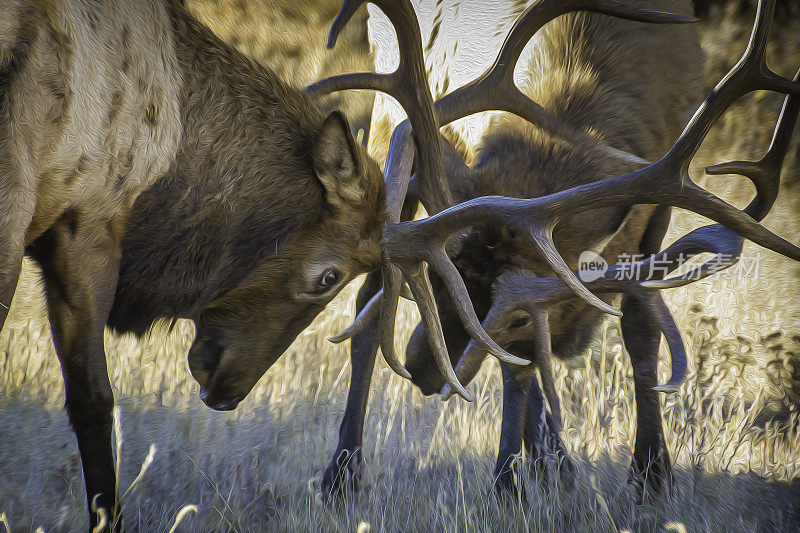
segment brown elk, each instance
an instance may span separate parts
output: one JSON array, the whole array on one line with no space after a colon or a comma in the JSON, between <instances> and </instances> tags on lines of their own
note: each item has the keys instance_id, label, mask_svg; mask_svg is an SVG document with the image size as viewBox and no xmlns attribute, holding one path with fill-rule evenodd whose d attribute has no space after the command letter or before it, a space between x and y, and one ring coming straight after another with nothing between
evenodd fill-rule
<instances>
[{"instance_id":1,"label":"brown elk","mask_svg":"<svg viewBox=\"0 0 800 533\"><path fill-rule=\"evenodd\" d=\"M699 108L680 136L681 112L690 103L700 70L690 62L700 51L690 30L631 29L634 25L586 16L571 16L546 28L538 62L533 65L532 97L548 107L549 114L514 87L512 75L516 60L528 39L549 20L579 8L620 15L618 2L538 2L529 7L513 27L492 69L474 81L430 105L437 120L422 123L417 106L425 77L414 77L412 64L422 64L421 51L410 48L417 26L411 10L403 11L387 2L376 2L395 24L403 60L396 74L343 76L318 83L312 91L372 88L392 93L408 110L416 141L417 175L410 179L411 149L403 142L409 125L403 123L394 134L386 171L389 209L396 223L407 186L434 215L426 220L389 225L384 231L384 266L381 278L371 276L358 296L358 321L335 341L352 337L353 378L337 450L322 480L329 493L341 490L357 478L364 414L371 373L378 344L391 367L431 394L445 387L468 398L460 380L473 378L483 354L492 353L508 364L509 356L487 336L475 315L488 313L493 282L510 268L523 267L545 277L549 268L560 277L546 282L584 298L585 302L562 303L565 294L547 304L547 319L517 321L509 316L505 325L531 325L534 330L502 342L513 353L534 359L544 371L550 349L561 357L573 356L586 343L601 310L610 310L580 284L572 271L579 251L594 248L614 257L622 253L657 253L670 215L666 209L626 208L635 203L685 207L727 224L731 229L699 230L682 242L693 244L690 252L736 250L738 234L756 236L756 225L774 200L785 143L775 143L768 171L733 165L718 169L749 176L757 186L760 207L738 211L694 184L688 176L688 165L712 125L732 102L749 91L763 88L796 95L797 84L773 74L765 65L764 52L774 3L762 5L747 54ZM656 488L671 469L663 437L656 386L656 361L661 333L666 335L674 358L672 388L680 380L686 362L681 341L668 310L658 296L613 283L601 292L623 292L623 335L634 365L638 427L632 468ZM510 485L509 456L519 451L523 436L534 454L548 434L553 452L564 453L555 434L559 423L544 410L542 396L530 370L505 364L503 432L497 466L500 486ZM485 138L475 165L469 169L451 146L437 141L436 129L469 113L494 109L512 112L541 129L500 126ZM396 357L391 343L395 309L403 278L409 285L423 317L409 344L405 368ZM659 161L643 166L608 149L608 145ZM335 35L357 2L346 2L331 34ZM777 248L796 258L793 244L774 242ZM525 200L482 196L492 194L540 198ZM545 382L552 410L558 404ZM788 120L782 123L784 136L792 135ZM509 281L501 278L499 291L507 292ZM452 370L469 343L463 364ZM427 276L427 268L434 270L433 287ZM689 8L688 1L668 8ZM522 300L537 293L522 292ZM598 138L585 139L587 130Z\"/></svg>"},{"instance_id":2,"label":"brown elk","mask_svg":"<svg viewBox=\"0 0 800 533\"><path fill-rule=\"evenodd\" d=\"M498 481L507 487L511 482L512 455L519 452L522 427L529 442L528 451L536 459L549 452L567 458L557 435L560 425L560 407L548 361L552 351L548 318L556 304L575 296L559 279L537 277L530 271L508 270L494 280L490 307L483 322L484 329L503 347L513 350L513 346L532 346L533 361L538 367L550 412L545 412L538 386L526 368L503 364L504 382L511 382L504 392L504 414L500 453L497 462ZM646 387L665 392L674 391L686 371L686 356L680 333L668 309L658 293L658 289L681 286L714 274L737 263L744 242L736 234L718 224L700 228L678 240L665 250L640 261L618 264L608 269L601 277L586 284L594 292L623 294L625 299L636 301L641 314L638 323L648 326L658 339L663 334L672 355L672 377L666 385L656 387L636 379L637 404L648 393ZM756 162L735 162L708 167L708 174L736 173L749 176L765 185L770 195L759 194L745 210L756 220L763 220L776 199L781 170L800 111L800 97L786 97L771 145L762 159ZM456 375L468 382L476 375L484 356L474 341L470 341L459 361ZM636 456L642 450L641 441L653 443L653 439L642 439L639 425L633 466L635 472L654 474L645 478L651 488L657 488L664 473ZM695 256L714 249L718 256L695 269L673 278L664 279L665 274ZM629 325L622 334L627 345L632 337L642 335L642 330ZM657 344L644 364L653 369L657 364ZM659 413L647 413L640 409L639 416L652 416L657 424L660 419ZM669 467L667 450L654 450L662 456L665 467ZM525 404L535 407L526 412ZM558 354L566 358L577 354ZM645 430L653 425L644 424Z\"/></svg>"},{"instance_id":3,"label":"brown elk","mask_svg":"<svg viewBox=\"0 0 800 533\"><path fill-rule=\"evenodd\" d=\"M186 317L195 320L198 334L189 355L191 370L203 388L203 400L216 409L231 409L350 278L379 264L384 185L378 166L364 155L339 112L324 116L311 98L216 38L175 1L108 2L12 0L0 8L0 327L5 321L25 253L42 267L52 332L65 379L66 408L77 437L88 501L114 514L115 484L110 435L113 399L103 346L104 326L142 334L157 317Z\"/></svg>"}]
</instances>

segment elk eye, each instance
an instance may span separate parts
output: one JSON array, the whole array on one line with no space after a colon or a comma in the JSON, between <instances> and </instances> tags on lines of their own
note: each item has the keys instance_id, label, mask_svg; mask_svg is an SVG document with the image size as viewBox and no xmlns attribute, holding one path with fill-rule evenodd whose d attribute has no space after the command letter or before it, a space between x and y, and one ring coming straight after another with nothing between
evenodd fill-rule
<instances>
[{"instance_id":1,"label":"elk eye","mask_svg":"<svg viewBox=\"0 0 800 533\"><path fill-rule=\"evenodd\" d=\"M331 287L335 285L341 278L341 273L334 269L329 269L324 272L321 277L319 283L320 288L326 289Z\"/></svg>"},{"instance_id":2,"label":"elk eye","mask_svg":"<svg viewBox=\"0 0 800 533\"><path fill-rule=\"evenodd\" d=\"M528 316L520 316L515 319L509 324L508 329L513 329L525 326L529 323L530 319Z\"/></svg>"}]
</instances>

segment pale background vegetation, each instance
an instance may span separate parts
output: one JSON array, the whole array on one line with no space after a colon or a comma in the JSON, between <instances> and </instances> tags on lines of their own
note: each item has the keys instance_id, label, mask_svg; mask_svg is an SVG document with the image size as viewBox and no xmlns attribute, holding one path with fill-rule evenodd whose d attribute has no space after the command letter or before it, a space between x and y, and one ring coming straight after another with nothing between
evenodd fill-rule
<instances>
[{"instance_id":1,"label":"pale background vegetation","mask_svg":"<svg viewBox=\"0 0 800 533\"><path fill-rule=\"evenodd\" d=\"M349 379L348 346L332 346L325 338L352 320L355 283L342 293L269 371L235 413L216 413L200 402L185 359L195 331L190 321L181 321L171 333L159 326L147 339L106 335L106 348L122 426L121 486L124 490L136 476L152 443L156 448L153 463L125 502L126 523L133 531L168 531L181 507L195 503L200 511L185 518L179 531L317 531L396 530L408 531L517 530L549 531L582 530L774 531L796 529L800 519L800 303L798 297L800 266L749 245L744 258L760 259L757 277L724 276L666 293L688 345L691 373L678 394L663 397L664 425L677 476L672 497L638 507L626 482L635 425L630 363L620 341L618 322L609 319L587 357L577 357L572 367L557 363L558 388L564 407L564 441L578 467L572 484L543 486L523 478L529 499L503 507L489 494L502 405L498 365L488 362L472 387L477 402L427 400L379 361L375 374L366 427L363 491L339 508L323 504L317 491L319 475L334 450ZM83 484L75 441L63 410L63 386L47 325L36 269L27 262L9 322L0 339L0 507L14 531L73 531L85 528ZM332 61L324 50L328 24L337 10L337 1L191 0L188 5L223 38L280 70L300 85L333 71L369 68L369 50L361 47ZM713 131L697 162L697 176L705 164L755 156L767 145L781 98L759 93L736 106ZM717 11L700 28L708 58L707 84L717 81L742 50L751 19ZM800 151L795 141L785 170L782 196L766 224L793 242L799 242ZM770 61L779 72L790 77L800 64L800 20L784 17L773 37ZM752 192L741 181L716 178L712 186L743 206ZM402 308L397 346L402 347L418 316L410 306ZM371 148L381 154L389 127L387 118L372 129ZM675 217L671 239L700 221L682 212ZM442 79L449 60L432 51L432 68ZM495 33L507 29L511 18L503 15L492 21ZM423 32L430 33L435 9L423 16ZM471 39L475 32L451 32L447 38ZM453 74L453 87L467 74Z\"/></svg>"}]
</instances>

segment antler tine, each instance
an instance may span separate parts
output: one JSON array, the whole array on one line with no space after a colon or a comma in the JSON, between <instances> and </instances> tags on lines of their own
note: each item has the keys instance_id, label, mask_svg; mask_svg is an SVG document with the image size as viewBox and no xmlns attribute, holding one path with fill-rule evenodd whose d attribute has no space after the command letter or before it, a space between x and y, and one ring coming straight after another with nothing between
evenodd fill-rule
<instances>
[{"instance_id":1,"label":"antler tine","mask_svg":"<svg viewBox=\"0 0 800 533\"><path fill-rule=\"evenodd\" d=\"M350 89L359 89L376 90L394 95L396 88L392 74L380 74L379 73L354 73L334 76L315 82L307 87L306 91L313 96L327 94L338 91ZM327 46L328 50L334 48L340 34L355 13L368 0L344 0L338 14L331 27ZM398 31L398 40L406 38L406 34L401 35Z\"/></svg>"},{"instance_id":2,"label":"antler tine","mask_svg":"<svg viewBox=\"0 0 800 533\"><path fill-rule=\"evenodd\" d=\"M542 388L554 419L560 423L561 419L560 401L555 390L551 364L552 352L547 310L543 302L548 298L544 295L530 310L535 330L534 352L533 361L538 368L542 379ZM485 352L474 340L470 340L459 361L456 371L457 378L461 381L469 383L476 375L485 357ZM495 336L502 326L503 318L502 312L498 312L497 306L493 306L483 323L484 328ZM446 384L440 392L443 401L449 400L453 393L453 389ZM556 282L564 286L560 281L554 278L550 279L540 278L545 282Z\"/></svg>"},{"instance_id":3,"label":"antler tine","mask_svg":"<svg viewBox=\"0 0 800 533\"><path fill-rule=\"evenodd\" d=\"M715 258L711 259L693 270L682 275L664 279L648 280L641 282L642 286L649 289L663 289L681 287L703 279L735 264L739 259L743 246L743 240L738 234L719 224L715 224L699 228L682 237L653 259L669 271L681 265L681 260L686 260L706 252L715 253ZM644 263L650 263L649 259Z\"/></svg>"},{"instance_id":4,"label":"antler tine","mask_svg":"<svg viewBox=\"0 0 800 533\"><path fill-rule=\"evenodd\" d=\"M347 329L335 336L329 338L329 342L340 343L353 337L374 323L376 319L380 316L379 327L381 332L380 345L384 357L391 369L403 378L410 379L411 375L397 357L394 348L394 328L395 318L399 297L412 298L407 288L402 283L402 276L393 265L387 265L383 271L385 277L383 287L365 305L352 324ZM388 297L383 296L388 293Z\"/></svg>"},{"instance_id":5,"label":"antler tine","mask_svg":"<svg viewBox=\"0 0 800 533\"><path fill-rule=\"evenodd\" d=\"M362 331L380 315L380 310L383 299L383 289L381 289L366 303L354 321L347 329L336 335L328 338L329 342L338 344L351 338Z\"/></svg>"},{"instance_id":6,"label":"antler tine","mask_svg":"<svg viewBox=\"0 0 800 533\"><path fill-rule=\"evenodd\" d=\"M749 214L756 220L761 221L770 210L777 198L780 182L780 174L800 112L800 95L790 95L785 97L769 148L764 156L758 162L748 161L732 161L711 166L706 168L706 173L711 175L738 174L748 178L756 185L757 196L745 210ZM800 71L799 69L792 81L800 82Z\"/></svg>"},{"instance_id":7,"label":"antler tine","mask_svg":"<svg viewBox=\"0 0 800 533\"><path fill-rule=\"evenodd\" d=\"M342 332L327 339L331 342L337 344L349 339L361 332L374 320L379 317L383 299L384 290L380 289L365 305L352 324ZM413 301L413 297L407 285L403 284L400 290L399 296L405 299Z\"/></svg>"},{"instance_id":8,"label":"antler tine","mask_svg":"<svg viewBox=\"0 0 800 533\"><path fill-rule=\"evenodd\" d=\"M395 128L391 138L384 170L384 177L386 184L386 206L390 222L396 223L400 222L402 207L405 201L411 176L414 159L414 148L409 141L411 134L411 124L406 120Z\"/></svg>"},{"instance_id":9,"label":"antler tine","mask_svg":"<svg viewBox=\"0 0 800 533\"><path fill-rule=\"evenodd\" d=\"M390 330L385 335L381 335L380 347L385 359L392 370L402 377L410 379L410 374L397 357L394 350L394 317L396 313L397 303L399 299L395 297L403 294L405 287L400 286L400 273L393 272L384 284L384 288L377 292L365 305L351 326L337 335L329 338L329 341L337 344L351 338L362 331L371 324L380 316L391 317L391 321L380 320L380 328L388 326ZM389 294L389 298L384 298L385 293Z\"/></svg>"},{"instance_id":10,"label":"antler tine","mask_svg":"<svg viewBox=\"0 0 800 533\"><path fill-rule=\"evenodd\" d=\"M577 11L591 11L634 21L654 23L683 23L696 22L697 18L633 7L613 0L541 0L528 7L518 18L507 36L493 65L479 77L437 101L436 108L440 126L481 111L495 110L510 112L563 139L577 139L592 145L599 145L598 140L583 132L576 129L554 116L519 90L514 82L513 76L515 67L524 48L533 36L548 22L562 15ZM649 164L645 160L613 148L601 145L611 155L642 164Z\"/></svg>"},{"instance_id":11,"label":"antler tine","mask_svg":"<svg viewBox=\"0 0 800 533\"><path fill-rule=\"evenodd\" d=\"M394 349L394 337L395 321L402 281L402 274L396 266L389 263L382 268L383 282L383 296L381 304L381 308L379 328L380 332L380 348L385 360L392 370L402 377L410 379L411 375L398 359Z\"/></svg>"},{"instance_id":12,"label":"antler tine","mask_svg":"<svg viewBox=\"0 0 800 533\"><path fill-rule=\"evenodd\" d=\"M656 391L667 393L677 392L686 375L687 359L685 347L679 330L669 309L665 303L660 293L656 292L650 295L647 305L649 314L656 322L667 343L671 357L671 376L666 384L654 387Z\"/></svg>"},{"instance_id":13,"label":"antler tine","mask_svg":"<svg viewBox=\"0 0 800 533\"><path fill-rule=\"evenodd\" d=\"M621 312L594 295L577 277L568 266L557 250L553 240L553 229L556 223L551 223L544 227L529 226L529 239L531 243L544 259L557 276L577 295L592 305L605 312L617 316L621 316Z\"/></svg>"},{"instance_id":14,"label":"antler tine","mask_svg":"<svg viewBox=\"0 0 800 533\"><path fill-rule=\"evenodd\" d=\"M423 321L428 331L428 338L430 346L440 372L444 376L447 383L463 398L469 402L473 401L472 397L460 383L450 362L442 328L426 269L425 264L416 264L408 271L404 273L419 309Z\"/></svg>"},{"instance_id":15,"label":"antler tine","mask_svg":"<svg viewBox=\"0 0 800 533\"><path fill-rule=\"evenodd\" d=\"M771 143L765 155L758 161L733 161L707 167L706 172L711 175L738 174L749 178L756 186L756 197L743 211L759 222L768 214L777 198L779 190L781 170L800 112L800 96L790 94L784 100ZM647 281L642 285L652 288L671 288L685 285L706 277L737 262L743 249L743 239L733 231L719 224L698 229L676 242L671 248L680 248L681 253L689 253L694 255L704 252L716 253L715 257L697 268L680 276L663 280ZM792 81L800 81L800 69Z\"/></svg>"},{"instance_id":16,"label":"antler tine","mask_svg":"<svg viewBox=\"0 0 800 533\"><path fill-rule=\"evenodd\" d=\"M329 39L327 45L327 49L333 49L341 32L362 5L368 1L366 0L343 0L343 2L339 12L331 27L329 34Z\"/></svg>"}]
</instances>

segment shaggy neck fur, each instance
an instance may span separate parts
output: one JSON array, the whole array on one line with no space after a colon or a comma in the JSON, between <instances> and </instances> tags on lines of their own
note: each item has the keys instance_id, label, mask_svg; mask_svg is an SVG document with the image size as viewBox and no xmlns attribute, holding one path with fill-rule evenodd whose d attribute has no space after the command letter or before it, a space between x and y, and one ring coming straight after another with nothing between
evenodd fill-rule
<instances>
[{"instance_id":1,"label":"shaggy neck fur","mask_svg":"<svg viewBox=\"0 0 800 533\"><path fill-rule=\"evenodd\" d=\"M301 232L320 223L326 212L323 188L316 178L307 154L324 117L303 93L286 85L274 73L227 46L180 7L173 7L171 14L176 34L185 37L175 44L184 80L180 101L183 130L176 158L167 175L137 198L124 243L116 301L108 324L120 330L142 333L159 317L191 317L200 309L245 276L249 266L269 254L276 254Z\"/></svg>"}]
</instances>

